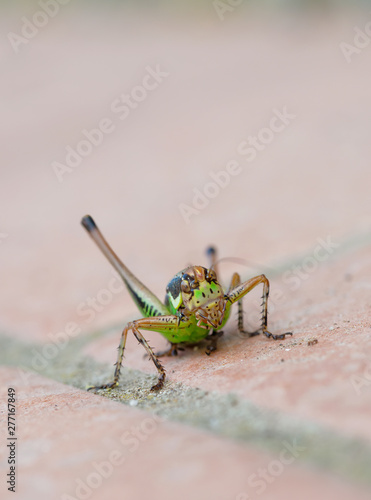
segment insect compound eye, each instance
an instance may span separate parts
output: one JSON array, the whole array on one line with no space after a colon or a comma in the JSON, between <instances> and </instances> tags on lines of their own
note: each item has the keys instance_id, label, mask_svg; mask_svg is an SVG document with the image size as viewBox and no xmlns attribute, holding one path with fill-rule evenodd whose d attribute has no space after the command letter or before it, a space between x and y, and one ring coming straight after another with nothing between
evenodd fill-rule
<instances>
[{"instance_id":1,"label":"insect compound eye","mask_svg":"<svg viewBox=\"0 0 371 500\"><path fill-rule=\"evenodd\" d=\"M217 278L216 274L214 270L210 269L207 273L206 278L208 281L216 281L217 279Z\"/></svg>"},{"instance_id":2,"label":"insect compound eye","mask_svg":"<svg viewBox=\"0 0 371 500\"><path fill-rule=\"evenodd\" d=\"M183 280L181 283L181 288L182 292L186 293L190 293L191 291L191 289L188 281L187 280Z\"/></svg>"}]
</instances>

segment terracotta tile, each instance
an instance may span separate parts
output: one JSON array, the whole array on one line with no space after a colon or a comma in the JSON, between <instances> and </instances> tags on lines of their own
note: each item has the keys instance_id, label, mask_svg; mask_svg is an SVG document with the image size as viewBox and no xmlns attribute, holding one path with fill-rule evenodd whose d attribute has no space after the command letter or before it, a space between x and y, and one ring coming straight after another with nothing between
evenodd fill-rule
<instances>
[{"instance_id":1,"label":"terracotta tile","mask_svg":"<svg viewBox=\"0 0 371 500\"><path fill-rule=\"evenodd\" d=\"M8 386L15 386L17 402L17 498L31 500L41 498L79 499L104 497L142 499L151 497L167 499L180 498L244 500L258 496L265 499L293 499L299 496L305 500L315 498L319 492L327 498L367 500L367 492L331 475L300 466L293 460L291 464L282 465L278 456L222 439L186 426L161 420L138 410L48 380L36 375L30 375L28 384L21 383L16 369L0 368L2 391ZM294 456L287 451L282 456L287 462ZM268 471L267 480L261 479L262 469ZM4 481L0 486L4 491Z\"/></svg>"}]
</instances>

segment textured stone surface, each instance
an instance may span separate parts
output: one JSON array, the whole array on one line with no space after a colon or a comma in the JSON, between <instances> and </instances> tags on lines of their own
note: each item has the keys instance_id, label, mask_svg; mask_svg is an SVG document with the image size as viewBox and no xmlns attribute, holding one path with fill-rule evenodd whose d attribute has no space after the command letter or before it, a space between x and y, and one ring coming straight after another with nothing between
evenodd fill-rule
<instances>
[{"instance_id":1,"label":"textured stone surface","mask_svg":"<svg viewBox=\"0 0 371 500\"><path fill-rule=\"evenodd\" d=\"M276 455L239 445L197 430L162 420L135 409L123 406L94 395L64 386L32 374L27 384L17 383L18 460L19 482L17 497L29 500L40 498L101 498L102 494L116 498L187 498L191 496L197 499L254 498L262 493L266 499L295 498L312 499L320 489L322 495L346 500L355 497L361 500L368 498L366 491L356 488L337 478L295 465L297 458L283 442L281 452ZM2 386L13 385L17 377L17 370L1 368ZM296 448L295 452L300 457L300 449ZM262 478L265 471L267 480Z\"/></svg>"}]
</instances>

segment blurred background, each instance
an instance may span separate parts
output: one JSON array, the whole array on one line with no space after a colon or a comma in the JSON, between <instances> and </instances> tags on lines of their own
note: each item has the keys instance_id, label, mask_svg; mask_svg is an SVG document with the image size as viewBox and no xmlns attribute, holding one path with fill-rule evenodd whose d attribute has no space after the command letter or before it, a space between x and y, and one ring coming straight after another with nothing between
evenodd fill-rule
<instances>
[{"instance_id":1,"label":"blurred background","mask_svg":"<svg viewBox=\"0 0 371 500\"><path fill-rule=\"evenodd\" d=\"M2 106L0 261L3 284L1 324L21 334L41 341L47 331L55 331L76 313L76 304L99 289L112 274L80 226L81 217L90 212L120 256L138 276L162 297L168 279L188 263L205 264L204 249L213 242L224 256L241 258L270 267L311 250L319 238L331 235L337 242L369 233L371 220L370 175L369 163L371 14L369 2L299 1L207 1L95 2L46 0L42 2L2 2L0 24L2 33L0 82ZM125 297L116 297L97 321L119 321ZM240 271L251 276L258 269ZM231 272L226 263L226 280Z\"/></svg>"}]
</instances>

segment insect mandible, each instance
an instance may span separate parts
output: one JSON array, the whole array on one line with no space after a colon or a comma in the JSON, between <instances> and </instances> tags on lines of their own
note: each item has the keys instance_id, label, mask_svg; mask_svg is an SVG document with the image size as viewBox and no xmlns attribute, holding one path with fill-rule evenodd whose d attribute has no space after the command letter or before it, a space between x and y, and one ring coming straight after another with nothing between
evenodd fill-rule
<instances>
[{"instance_id":1,"label":"insect mandible","mask_svg":"<svg viewBox=\"0 0 371 500\"><path fill-rule=\"evenodd\" d=\"M218 338L222 335L222 329L228 321L233 303L238 302L238 331L249 337L261 333L276 340L283 339L292 332L276 335L267 330L269 282L263 273L242 283L238 273L233 274L228 291L224 291L217 278L216 261L216 251L210 247L207 252L211 261L210 267L190 266L177 273L167 285L164 304L142 283L134 275L121 261L104 238L91 216L87 215L80 221L102 252L120 275L139 310L144 317L128 323L123 330L119 346L113 381L104 385L89 387L89 389L104 389L118 386L125 346L128 332L132 331L138 342L142 344L158 370L158 381L150 390L157 391L163 387L165 379L165 370L159 360L162 355L175 355L187 345L194 345L205 339L210 342L206 354L216 350ZM243 328L243 319L242 298L259 284L263 284L261 329L252 333L245 332ZM142 334L140 330L155 331L163 335L169 342L169 347L166 351L155 354Z\"/></svg>"}]
</instances>

